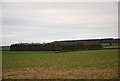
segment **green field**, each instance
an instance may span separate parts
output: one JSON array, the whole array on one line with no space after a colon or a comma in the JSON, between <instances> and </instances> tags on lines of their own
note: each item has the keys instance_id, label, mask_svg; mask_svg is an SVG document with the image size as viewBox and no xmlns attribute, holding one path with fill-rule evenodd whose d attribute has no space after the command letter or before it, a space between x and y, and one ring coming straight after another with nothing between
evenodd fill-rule
<instances>
[{"instance_id":1,"label":"green field","mask_svg":"<svg viewBox=\"0 0 120 81\"><path fill-rule=\"evenodd\" d=\"M120 45L117 43L112 43L112 45L109 45L109 43L105 43L101 44L103 48L120 48Z\"/></svg>"},{"instance_id":2,"label":"green field","mask_svg":"<svg viewBox=\"0 0 120 81\"><path fill-rule=\"evenodd\" d=\"M50 51L3 51L2 59L3 63L3 78L6 79L117 79L118 77L118 50L116 49L113 49L109 50L99 50L81 51L75 51L71 52L57 53Z\"/></svg>"},{"instance_id":3,"label":"green field","mask_svg":"<svg viewBox=\"0 0 120 81\"><path fill-rule=\"evenodd\" d=\"M104 46L106 47L102 47L105 48L120 48L120 46Z\"/></svg>"}]
</instances>

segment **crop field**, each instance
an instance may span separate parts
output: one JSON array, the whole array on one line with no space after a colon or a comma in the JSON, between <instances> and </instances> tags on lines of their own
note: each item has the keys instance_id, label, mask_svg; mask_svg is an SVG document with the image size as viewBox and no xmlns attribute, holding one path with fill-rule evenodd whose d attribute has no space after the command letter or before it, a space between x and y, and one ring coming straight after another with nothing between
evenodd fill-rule
<instances>
[{"instance_id":1,"label":"crop field","mask_svg":"<svg viewBox=\"0 0 120 81\"><path fill-rule=\"evenodd\" d=\"M97 50L79 51L66 52L60 53L56 53L52 51L3 51L2 58L3 64L2 69L3 67L3 79L118 79L118 49L111 49L109 50Z\"/></svg>"},{"instance_id":2,"label":"crop field","mask_svg":"<svg viewBox=\"0 0 120 81\"><path fill-rule=\"evenodd\" d=\"M112 43L112 45L109 45L109 43L105 43L101 44L103 48L120 48L120 45L117 43Z\"/></svg>"}]
</instances>

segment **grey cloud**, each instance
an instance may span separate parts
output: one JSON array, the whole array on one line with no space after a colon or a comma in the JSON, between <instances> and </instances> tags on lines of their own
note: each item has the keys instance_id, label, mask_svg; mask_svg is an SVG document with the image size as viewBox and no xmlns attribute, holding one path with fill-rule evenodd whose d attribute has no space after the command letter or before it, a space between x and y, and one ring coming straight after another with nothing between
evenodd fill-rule
<instances>
[{"instance_id":1,"label":"grey cloud","mask_svg":"<svg viewBox=\"0 0 120 81\"><path fill-rule=\"evenodd\" d=\"M72 3L67 2L59 3L46 3L42 2L40 3L3 3L3 45L7 45L16 42L42 42L47 42L57 40L76 39L100 38L105 37L117 37L118 31L117 33L118 27L118 22L117 20L118 16L117 11L117 3L94 3L89 3L87 2L79 3L70 2Z\"/></svg>"}]
</instances>

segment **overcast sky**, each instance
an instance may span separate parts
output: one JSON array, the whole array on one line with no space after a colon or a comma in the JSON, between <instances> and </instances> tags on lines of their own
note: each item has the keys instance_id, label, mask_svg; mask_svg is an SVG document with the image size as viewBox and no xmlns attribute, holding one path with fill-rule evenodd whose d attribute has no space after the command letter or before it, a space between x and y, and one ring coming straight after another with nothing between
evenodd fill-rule
<instances>
[{"instance_id":1,"label":"overcast sky","mask_svg":"<svg viewBox=\"0 0 120 81\"><path fill-rule=\"evenodd\" d=\"M117 38L118 36L118 3L116 2L106 2L102 3L98 2L97 3L93 2L63 2L59 3L47 2L46 3L42 2L34 3L35 2L28 3L30 2L20 2L22 3L8 2L10 3L5 2L2 6L3 12L2 10L3 15L2 16L3 32L2 37L3 35L3 40L2 45L9 45L13 43L24 42L47 42L63 40L73 40L77 39L77 40L81 39L98 38L112 38L110 37Z\"/></svg>"}]
</instances>

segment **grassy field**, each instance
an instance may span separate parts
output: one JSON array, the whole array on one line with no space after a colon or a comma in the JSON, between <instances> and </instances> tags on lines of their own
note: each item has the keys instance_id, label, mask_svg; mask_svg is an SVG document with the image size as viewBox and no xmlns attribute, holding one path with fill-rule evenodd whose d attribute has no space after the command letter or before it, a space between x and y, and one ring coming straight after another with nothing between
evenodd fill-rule
<instances>
[{"instance_id":1,"label":"grassy field","mask_svg":"<svg viewBox=\"0 0 120 81\"><path fill-rule=\"evenodd\" d=\"M120 46L104 46L106 47L102 47L105 48L120 48Z\"/></svg>"},{"instance_id":2,"label":"grassy field","mask_svg":"<svg viewBox=\"0 0 120 81\"><path fill-rule=\"evenodd\" d=\"M109 43L105 43L101 44L103 48L120 48L120 45L117 43L112 43L112 45L109 45Z\"/></svg>"},{"instance_id":3,"label":"grassy field","mask_svg":"<svg viewBox=\"0 0 120 81\"><path fill-rule=\"evenodd\" d=\"M112 49L114 50L100 50L82 51L76 51L70 52L58 53L46 51L3 51L2 59L3 63L3 78L6 79L117 79L118 77L118 50L116 49Z\"/></svg>"}]
</instances>

